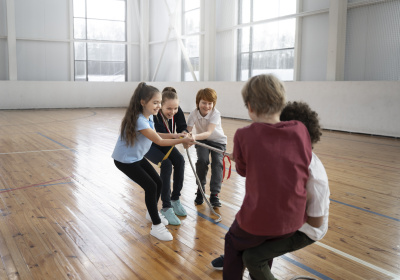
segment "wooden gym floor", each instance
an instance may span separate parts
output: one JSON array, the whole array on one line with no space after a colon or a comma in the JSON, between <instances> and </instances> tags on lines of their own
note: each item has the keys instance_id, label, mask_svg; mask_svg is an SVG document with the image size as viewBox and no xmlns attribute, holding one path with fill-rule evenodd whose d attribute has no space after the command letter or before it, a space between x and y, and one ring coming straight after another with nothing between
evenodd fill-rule
<instances>
[{"instance_id":1,"label":"wooden gym floor","mask_svg":"<svg viewBox=\"0 0 400 280\"><path fill-rule=\"evenodd\" d=\"M223 216L220 224L213 223L215 218L205 204L195 207L194 200L196 188L194 175L187 160L184 185L181 199L188 213L181 226L168 226L174 237L173 242L160 242L149 235L150 225L145 218L144 194L141 188L127 178L114 166L111 156L125 109L0 110L0 279L222 279L222 273L211 268L210 261L223 253L224 236L241 204L244 194L244 179L236 174L234 164L231 178L224 181L220 196L223 206L218 211ZM321 279L400 279L400 143L398 139L325 131L321 140L314 150L324 164L330 181L331 196L329 230L324 239L302 250L277 258L274 263L273 272L278 279L289 279L295 275L309 275ZM235 130L250 122L223 118L223 128L229 140L227 150L232 151L232 140ZM191 147L190 152L192 160L196 160L195 148ZM185 157L186 153L179 147Z\"/></svg>"}]
</instances>

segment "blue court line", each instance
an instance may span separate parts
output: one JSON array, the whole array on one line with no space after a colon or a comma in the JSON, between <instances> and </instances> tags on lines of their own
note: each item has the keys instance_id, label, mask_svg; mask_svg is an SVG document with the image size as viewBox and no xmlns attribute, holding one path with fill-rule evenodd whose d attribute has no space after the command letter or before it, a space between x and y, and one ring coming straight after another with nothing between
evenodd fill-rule
<instances>
[{"instance_id":1,"label":"blue court line","mask_svg":"<svg viewBox=\"0 0 400 280\"><path fill-rule=\"evenodd\" d=\"M395 221L400 222L400 219L399 219L385 215L369 210L359 207L355 206L345 203L332 199L329 199L332 201L346 206L354 208L360 210L376 215L390 219Z\"/></svg>"},{"instance_id":2,"label":"blue court line","mask_svg":"<svg viewBox=\"0 0 400 280\"><path fill-rule=\"evenodd\" d=\"M59 185L66 184L70 184L74 182L69 181L71 182L64 182L60 183L48 184L39 185L31 186L32 187L41 187L46 186L44 187L49 186ZM0 191L14 190L12 188L8 188L6 189L0 189Z\"/></svg>"},{"instance_id":3,"label":"blue court line","mask_svg":"<svg viewBox=\"0 0 400 280\"><path fill-rule=\"evenodd\" d=\"M47 136L42 134L43 133L37 132L37 134L38 134L57 144L75 153L77 152L77 151L64 145L57 141Z\"/></svg>"},{"instance_id":4,"label":"blue court line","mask_svg":"<svg viewBox=\"0 0 400 280\"><path fill-rule=\"evenodd\" d=\"M283 255L279 257L281 257L287 261L293 264L310 273L324 280L333 280L333 279L309 267L284 255ZM211 218L198 211L193 209L187 205L185 203L184 205L185 207L193 212L194 212L199 216L224 229L227 231L229 230L229 227L221 223L217 223Z\"/></svg>"},{"instance_id":5,"label":"blue court line","mask_svg":"<svg viewBox=\"0 0 400 280\"><path fill-rule=\"evenodd\" d=\"M324 280L333 280L333 279L315 270L310 268L303 264L284 255L283 255L279 257L281 257L287 261L295 265L312 274L313 274L318 277Z\"/></svg>"},{"instance_id":6,"label":"blue court line","mask_svg":"<svg viewBox=\"0 0 400 280\"><path fill-rule=\"evenodd\" d=\"M355 208L355 209L370 213L371 214L377 215L382 217L390 219L395 221L400 222L400 219L399 219L382 214L369 210L359 207L349 204L345 203L332 199L330 199L331 202L335 202L349 207ZM236 170L232 170L235 172L236 172ZM226 169L228 169L227 167Z\"/></svg>"}]
</instances>

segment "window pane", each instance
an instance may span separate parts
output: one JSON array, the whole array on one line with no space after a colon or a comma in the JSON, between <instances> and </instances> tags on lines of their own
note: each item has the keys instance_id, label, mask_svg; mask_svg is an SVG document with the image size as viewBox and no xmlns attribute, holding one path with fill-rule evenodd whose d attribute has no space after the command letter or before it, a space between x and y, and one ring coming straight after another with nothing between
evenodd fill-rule
<instances>
[{"instance_id":1,"label":"window pane","mask_svg":"<svg viewBox=\"0 0 400 280\"><path fill-rule=\"evenodd\" d=\"M125 62L112 62L92 61L88 61L88 81L125 81Z\"/></svg>"},{"instance_id":2,"label":"window pane","mask_svg":"<svg viewBox=\"0 0 400 280\"><path fill-rule=\"evenodd\" d=\"M189 36L185 41L185 46L187 50L189 58L190 57L199 57L200 50L199 41L199 36Z\"/></svg>"},{"instance_id":3,"label":"window pane","mask_svg":"<svg viewBox=\"0 0 400 280\"><path fill-rule=\"evenodd\" d=\"M279 0L267 0L269 1L261 0L253 0L253 21L257 21L272 18L278 17L279 15Z\"/></svg>"},{"instance_id":4,"label":"window pane","mask_svg":"<svg viewBox=\"0 0 400 280\"><path fill-rule=\"evenodd\" d=\"M296 12L296 0L280 0L280 6L279 15L282 16L293 14L297 13Z\"/></svg>"},{"instance_id":5,"label":"window pane","mask_svg":"<svg viewBox=\"0 0 400 280\"><path fill-rule=\"evenodd\" d=\"M279 36L280 48L289 48L294 47L295 41L295 31L296 23L295 19L287 19L289 20L285 20L279 21Z\"/></svg>"},{"instance_id":6,"label":"window pane","mask_svg":"<svg viewBox=\"0 0 400 280\"><path fill-rule=\"evenodd\" d=\"M108 21L104 20L98 20L88 19L87 22L88 25L87 30L87 35L88 39L101 40L121 41L125 41L125 22Z\"/></svg>"},{"instance_id":7,"label":"window pane","mask_svg":"<svg viewBox=\"0 0 400 280\"><path fill-rule=\"evenodd\" d=\"M85 0L74 0L73 3L73 9L74 17L79 17L84 18L86 17L85 10L86 12L85 4Z\"/></svg>"},{"instance_id":8,"label":"window pane","mask_svg":"<svg viewBox=\"0 0 400 280\"><path fill-rule=\"evenodd\" d=\"M74 45L74 50L75 60L86 60L86 43L79 42L75 42Z\"/></svg>"},{"instance_id":9,"label":"window pane","mask_svg":"<svg viewBox=\"0 0 400 280\"><path fill-rule=\"evenodd\" d=\"M96 19L101 19L116 20L125 21L125 17L126 13L125 11L126 3L125 1L108 0L87 0L87 18Z\"/></svg>"},{"instance_id":10,"label":"window pane","mask_svg":"<svg viewBox=\"0 0 400 280\"><path fill-rule=\"evenodd\" d=\"M96 43L88 43L88 60L105 61L113 61L115 62L120 61L124 62L125 61L126 49L124 44L118 44Z\"/></svg>"},{"instance_id":11,"label":"window pane","mask_svg":"<svg viewBox=\"0 0 400 280\"><path fill-rule=\"evenodd\" d=\"M74 19L74 38L77 39L86 39L86 23L85 19L75 18Z\"/></svg>"},{"instance_id":12,"label":"window pane","mask_svg":"<svg viewBox=\"0 0 400 280\"><path fill-rule=\"evenodd\" d=\"M250 44L250 27L246 27L238 30L240 32L239 37L241 41L240 50L240 52L249 52Z\"/></svg>"},{"instance_id":13,"label":"window pane","mask_svg":"<svg viewBox=\"0 0 400 280\"><path fill-rule=\"evenodd\" d=\"M200 0L185 0L184 5L184 11L187 11L192 10L198 8L200 8Z\"/></svg>"},{"instance_id":14,"label":"window pane","mask_svg":"<svg viewBox=\"0 0 400 280\"><path fill-rule=\"evenodd\" d=\"M254 53L253 52L252 63L252 76L257 75L265 73L273 73L283 80L293 80L294 54L294 50L271 51Z\"/></svg>"},{"instance_id":15,"label":"window pane","mask_svg":"<svg viewBox=\"0 0 400 280\"><path fill-rule=\"evenodd\" d=\"M75 61L75 81L86 81L86 61Z\"/></svg>"},{"instance_id":16,"label":"window pane","mask_svg":"<svg viewBox=\"0 0 400 280\"><path fill-rule=\"evenodd\" d=\"M278 21L260 25L253 26L253 51L258 51L279 49L286 48L293 48L295 41L295 19L287 19L289 20Z\"/></svg>"},{"instance_id":17,"label":"window pane","mask_svg":"<svg viewBox=\"0 0 400 280\"><path fill-rule=\"evenodd\" d=\"M195 10L185 13L185 21L184 34L188 34L195 33L200 31L200 10L198 9L196 10Z\"/></svg>"},{"instance_id":18,"label":"window pane","mask_svg":"<svg viewBox=\"0 0 400 280\"><path fill-rule=\"evenodd\" d=\"M247 52L246 54L242 54L240 57L240 71L239 76L240 74L239 80L241 81L245 81L249 79L249 72L250 74L249 67L249 55Z\"/></svg>"},{"instance_id":19,"label":"window pane","mask_svg":"<svg viewBox=\"0 0 400 280\"><path fill-rule=\"evenodd\" d=\"M277 22L266 23L268 24L255 25L253 28L253 40L252 45L253 43L253 51L258 51L275 49L279 48L278 34L279 30L279 23Z\"/></svg>"},{"instance_id":20,"label":"window pane","mask_svg":"<svg viewBox=\"0 0 400 280\"><path fill-rule=\"evenodd\" d=\"M198 81L199 79L199 72L200 68L199 57L191 57L190 60L191 63L193 68L194 73ZM194 80L190 71L186 63L186 61L184 61L184 81L194 81Z\"/></svg>"},{"instance_id":21,"label":"window pane","mask_svg":"<svg viewBox=\"0 0 400 280\"><path fill-rule=\"evenodd\" d=\"M249 23L250 21L251 10L250 5L250 0L242 0L241 3L242 4L241 9L241 22L238 23Z\"/></svg>"}]
</instances>

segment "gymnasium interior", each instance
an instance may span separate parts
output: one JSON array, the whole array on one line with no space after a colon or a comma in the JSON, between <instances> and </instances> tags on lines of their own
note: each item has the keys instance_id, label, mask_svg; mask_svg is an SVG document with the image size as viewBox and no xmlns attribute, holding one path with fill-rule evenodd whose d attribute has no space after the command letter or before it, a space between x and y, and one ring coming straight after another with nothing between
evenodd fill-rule
<instances>
[{"instance_id":1,"label":"gymnasium interior","mask_svg":"<svg viewBox=\"0 0 400 280\"><path fill-rule=\"evenodd\" d=\"M252 124L241 91L247 80L259 74L273 74L284 83L287 101L305 101L318 115L323 134L313 150L325 167L329 180L330 196L328 232L324 238L307 247L274 259L272 272L277 279L289 280L304 275L314 279L373 280L400 279L400 0L0 0L0 279L146 279L152 280L181 279L222 279L222 271L213 269L211 261L224 253L224 239L244 199L246 178L236 173L235 162L226 163L226 172L231 166L231 177L223 180L220 196L222 207L214 209L223 219L216 222L216 216L207 204L195 205L196 177L188 161L197 159L195 147L176 146L185 159L185 176L180 200L188 213L179 226L167 225L175 240L168 242L160 241L149 234L151 224L145 218L144 190L116 168L111 155L120 132L121 121L134 91L141 81L160 90L166 87L176 88L180 106L186 116L196 108L196 93L203 88L214 88L218 97L216 107L221 113L223 130L228 139L226 151L231 153L236 129ZM251 279L245 269L243 279ZM207 182L206 197L210 194Z\"/></svg>"}]
</instances>

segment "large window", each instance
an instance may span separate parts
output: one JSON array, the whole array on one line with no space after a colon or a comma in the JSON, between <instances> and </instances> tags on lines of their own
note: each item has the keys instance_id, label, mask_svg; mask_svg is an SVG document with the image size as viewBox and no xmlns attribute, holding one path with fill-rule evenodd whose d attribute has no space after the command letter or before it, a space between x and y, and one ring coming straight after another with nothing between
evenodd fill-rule
<instances>
[{"instance_id":1,"label":"large window","mask_svg":"<svg viewBox=\"0 0 400 280\"><path fill-rule=\"evenodd\" d=\"M293 80L294 56L295 32L296 25L295 18L278 19L281 17L296 13L296 0L239 0L239 24L246 24L246 27L238 28L238 57L237 80L244 81L255 75L266 73L272 73L283 80ZM264 23L257 23L257 21L269 20Z\"/></svg>"},{"instance_id":2,"label":"large window","mask_svg":"<svg viewBox=\"0 0 400 280\"><path fill-rule=\"evenodd\" d=\"M198 81L199 79L200 63L199 59L200 53L200 12L200 0L182 0L183 6L183 18L182 31L184 39L183 42L186 48L187 53L195 75ZM182 57L182 81L194 81L192 74L184 57Z\"/></svg>"},{"instance_id":3,"label":"large window","mask_svg":"<svg viewBox=\"0 0 400 280\"><path fill-rule=\"evenodd\" d=\"M126 0L73 0L74 10L74 40L75 72L75 81L126 81L126 17Z\"/></svg>"}]
</instances>

